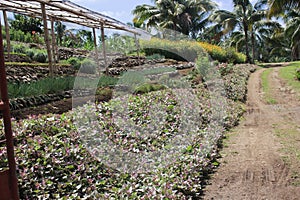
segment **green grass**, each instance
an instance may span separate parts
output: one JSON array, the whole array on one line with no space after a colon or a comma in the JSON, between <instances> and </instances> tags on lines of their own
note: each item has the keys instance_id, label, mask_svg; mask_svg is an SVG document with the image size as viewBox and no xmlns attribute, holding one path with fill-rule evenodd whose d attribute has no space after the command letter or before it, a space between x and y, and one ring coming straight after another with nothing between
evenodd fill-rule
<instances>
[{"instance_id":1,"label":"green grass","mask_svg":"<svg viewBox=\"0 0 300 200\"><path fill-rule=\"evenodd\" d=\"M300 68L300 61L296 62L293 62L287 66L283 68L279 71L279 76L286 81L288 85L292 87L293 89L294 90L299 93L300 91L300 81L295 79L296 71L296 70Z\"/></svg>"},{"instance_id":2,"label":"green grass","mask_svg":"<svg viewBox=\"0 0 300 200\"><path fill-rule=\"evenodd\" d=\"M17 66L27 66L34 67L43 66L47 67L50 65L47 63L34 63L18 62L5 62L5 66L6 65L12 66L10 65ZM68 64L59 63L59 64L56 65L58 66L69 67L72 65Z\"/></svg>"},{"instance_id":3,"label":"green grass","mask_svg":"<svg viewBox=\"0 0 300 200\"><path fill-rule=\"evenodd\" d=\"M103 75L98 79L93 79L81 77L74 78L73 76L67 77L50 77L38 80L34 82L28 83L21 83L17 84L13 83L8 84L8 88L9 98L13 98L26 97L41 95L48 94L55 94L64 91L75 89L85 89L97 87L105 87L115 85L118 81L118 79L113 77ZM76 88L73 86L76 78Z\"/></svg>"},{"instance_id":4,"label":"green grass","mask_svg":"<svg viewBox=\"0 0 300 200\"><path fill-rule=\"evenodd\" d=\"M292 184L296 186L300 186L300 172L298 167L300 163L300 146L298 141L300 141L300 137L298 128L298 126L299 125L291 123L285 124L280 123L282 124L277 124L272 127L274 127L274 131L278 138L279 138L282 145L281 152L283 153L283 157L284 162L288 165L291 170L292 174Z\"/></svg>"},{"instance_id":5,"label":"green grass","mask_svg":"<svg viewBox=\"0 0 300 200\"><path fill-rule=\"evenodd\" d=\"M271 86L270 88L268 77L269 79L270 73L271 73L273 69L267 69L264 71L263 72L261 76L261 78L262 82L261 80L262 87L264 94L264 100L269 104L275 104L278 102L272 97Z\"/></svg>"}]
</instances>

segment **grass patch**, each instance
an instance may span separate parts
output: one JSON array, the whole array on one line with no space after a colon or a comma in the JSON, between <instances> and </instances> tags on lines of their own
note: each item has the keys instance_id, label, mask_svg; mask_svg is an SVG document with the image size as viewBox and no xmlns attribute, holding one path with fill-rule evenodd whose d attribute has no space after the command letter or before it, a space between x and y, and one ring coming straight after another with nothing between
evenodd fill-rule
<instances>
[{"instance_id":1,"label":"grass patch","mask_svg":"<svg viewBox=\"0 0 300 200\"><path fill-rule=\"evenodd\" d=\"M269 104L275 104L278 102L272 97L271 90L269 83L269 79L268 81L271 72L272 72L273 69L267 69L264 71L263 72L261 76L261 81L262 87L264 94L264 100Z\"/></svg>"},{"instance_id":2,"label":"grass patch","mask_svg":"<svg viewBox=\"0 0 300 200\"><path fill-rule=\"evenodd\" d=\"M50 65L47 63L35 63L19 62L5 62L5 65L8 66L25 66L36 67L43 66L47 67ZM68 64L58 63L60 64L56 64L56 66L69 67L72 65Z\"/></svg>"},{"instance_id":3,"label":"grass patch","mask_svg":"<svg viewBox=\"0 0 300 200\"><path fill-rule=\"evenodd\" d=\"M296 62L293 62L287 66L283 68L279 71L279 76L287 82L287 84L293 88L293 90L297 91L299 94L300 90L300 81L296 79L296 70L300 68L300 61ZM299 97L300 99L300 96Z\"/></svg>"},{"instance_id":4,"label":"grass patch","mask_svg":"<svg viewBox=\"0 0 300 200\"><path fill-rule=\"evenodd\" d=\"M281 153L282 151L283 155L282 160L288 165L291 170L292 174L291 175L292 180L292 184L296 186L300 186L300 172L298 167L300 164L300 147L299 143L300 139L299 130L297 130L297 125L295 124L281 124L275 126L274 130L282 145Z\"/></svg>"}]
</instances>

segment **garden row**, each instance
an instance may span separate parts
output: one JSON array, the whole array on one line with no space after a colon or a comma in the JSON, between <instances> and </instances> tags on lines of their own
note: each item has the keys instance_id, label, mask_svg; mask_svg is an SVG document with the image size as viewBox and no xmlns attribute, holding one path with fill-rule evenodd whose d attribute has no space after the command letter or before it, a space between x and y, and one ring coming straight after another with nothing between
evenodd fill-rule
<instances>
[{"instance_id":1,"label":"garden row","mask_svg":"<svg viewBox=\"0 0 300 200\"><path fill-rule=\"evenodd\" d=\"M208 70L210 62L200 56L194 71L186 77L172 79L164 77L159 77L159 83L168 86L153 92L135 95L131 94L123 95L114 94L114 99L105 103L100 101L96 110L94 105L88 105L61 115L55 115L51 114L13 122L14 131L16 135L16 154L20 192L21 199L42 199L46 198L81 199L179 199L200 198L206 178L207 173L218 164L215 159L218 155L218 148L225 130L235 126L244 112L243 103L246 97L248 76L256 67L251 65L217 65L219 70ZM171 152L174 147L168 143L175 137L182 134L182 126L184 134L188 132L192 139L189 144L176 154L176 158L169 163L160 162L166 166L157 165L153 171L130 173L115 170L106 165L109 161L100 152L114 150L113 146L105 146L100 140L104 133L114 144L130 152L154 152L160 150ZM1 144L1 169L7 166L4 144ZM135 86L134 80L129 77L123 79L128 85ZM188 89L182 86L188 79L192 85ZM152 74L151 70L144 74ZM145 163L141 162L140 167ZM99 149L100 145L104 149Z\"/></svg>"}]
</instances>

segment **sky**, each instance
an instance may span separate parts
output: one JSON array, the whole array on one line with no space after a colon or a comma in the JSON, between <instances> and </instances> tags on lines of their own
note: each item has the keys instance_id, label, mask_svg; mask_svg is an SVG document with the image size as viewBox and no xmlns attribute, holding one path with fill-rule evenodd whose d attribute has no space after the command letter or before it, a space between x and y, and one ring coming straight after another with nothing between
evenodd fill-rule
<instances>
[{"instance_id":1,"label":"sky","mask_svg":"<svg viewBox=\"0 0 300 200\"><path fill-rule=\"evenodd\" d=\"M125 23L130 22L132 22L133 16L131 13L134 8L138 5L147 4L151 5L152 4L151 0L70 0L73 2L80 5L92 10L95 11L108 15L120 21ZM232 0L212 0L217 3L220 9L232 10L233 9L233 5ZM250 0L252 4L257 2L257 0Z\"/></svg>"}]
</instances>

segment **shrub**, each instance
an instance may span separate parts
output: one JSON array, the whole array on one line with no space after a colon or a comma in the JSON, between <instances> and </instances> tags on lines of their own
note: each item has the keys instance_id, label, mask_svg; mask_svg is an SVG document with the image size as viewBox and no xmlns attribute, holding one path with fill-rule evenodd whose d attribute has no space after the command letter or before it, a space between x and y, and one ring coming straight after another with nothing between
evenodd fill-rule
<instances>
[{"instance_id":1,"label":"shrub","mask_svg":"<svg viewBox=\"0 0 300 200\"><path fill-rule=\"evenodd\" d=\"M26 55L32 59L33 59L34 55L35 55L36 51L32 49L27 49L25 53Z\"/></svg>"},{"instance_id":2,"label":"shrub","mask_svg":"<svg viewBox=\"0 0 300 200\"><path fill-rule=\"evenodd\" d=\"M183 61L189 61L193 62L197 59L198 55L206 55L206 53L204 49L199 45L195 42L185 40L177 41L173 41L161 39L154 38L150 40L145 40L141 41L141 46L147 56L150 56L154 54L159 54L165 57L166 58Z\"/></svg>"},{"instance_id":3,"label":"shrub","mask_svg":"<svg viewBox=\"0 0 300 200\"><path fill-rule=\"evenodd\" d=\"M202 48L206 50L213 60L216 60L220 62L235 63L235 64L240 63L245 63L246 61L246 56L243 54L236 51L234 50L236 49L230 48L224 49L219 46L210 44L205 42L198 42L198 43Z\"/></svg>"},{"instance_id":4,"label":"shrub","mask_svg":"<svg viewBox=\"0 0 300 200\"><path fill-rule=\"evenodd\" d=\"M20 44L16 44L12 45L12 52L16 53L20 53L25 54L26 52L26 47L24 45Z\"/></svg>"},{"instance_id":5,"label":"shrub","mask_svg":"<svg viewBox=\"0 0 300 200\"><path fill-rule=\"evenodd\" d=\"M89 74L95 74L96 72L97 65L95 61L88 59L84 59L81 64L81 66L79 70L79 72Z\"/></svg>"},{"instance_id":6,"label":"shrub","mask_svg":"<svg viewBox=\"0 0 300 200\"><path fill-rule=\"evenodd\" d=\"M296 79L300 81L300 69L299 67L296 71Z\"/></svg>"},{"instance_id":7,"label":"shrub","mask_svg":"<svg viewBox=\"0 0 300 200\"><path fill-rule=\"evenodd\" d=\"M80 68L81 64L81 63L80 59L75 57L72 57L68 59L67 62L69 64L73 67L74 67L74 69L78 70Z\"/></svg>"},{"instance_id":8,"label":"shrub","mask_svg":"<svg viewBox=\"0 0 300 200\"><path fill-rule=\"evenodd\" d=\"M198 43L202 48L206 50L211 57L212 59L217 60L221 62L225 62L227 61L226 52L225 50L220 47L216 45L214 45L204 42L198 42Z\"/></svg>"},{"instance_id":9,"label":"shrub","mask_svg":"<svg viewBox=\"0 0 300 200\"><path fill-rule=\"evenodd\" d=\"M142 94L149 93L149 92L161 90L165 89L167 88L163 85L155 83L144 83L146 84L141 84L143 85L139 86L134 90L134 94Z\"/></svg>"},{"instance_id":10,"label":"shrub","mask_svg":"<svg viewBox=\"0 0 300 200\"><path fill-rule=\"evenodd\" d=\"M38 50L33 57L33 60L37 62L44 63L46 63L47 59L47 54L46 52L42 50Z\"/></svg>"},{"instance_id":11,"label":"shrub","mask_svg":"<svg viewBox=\"0 0 300 200\"><path fill-rule=\"evenodd\" d=\"M154 60L162 59L166 58L162 55L158 54L152 54L154 55L149 55L145 58L148 60Z\"/></svg>"}]
</instances>

